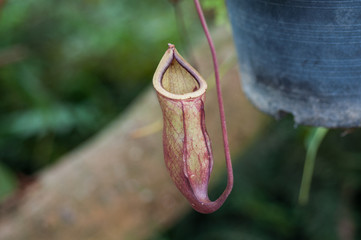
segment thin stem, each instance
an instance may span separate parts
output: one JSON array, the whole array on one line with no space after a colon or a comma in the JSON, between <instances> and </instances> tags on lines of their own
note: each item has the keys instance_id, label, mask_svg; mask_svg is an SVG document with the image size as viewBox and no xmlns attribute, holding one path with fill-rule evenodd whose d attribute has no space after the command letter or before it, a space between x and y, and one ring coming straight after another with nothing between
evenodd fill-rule
<instances>
[{"instance_id":1,"label":"thin stem","mask_svg":"<svg viewBox=\"0 0 361 240\"><path fill-rule=\"evenodd\" d=\"M315 160L317 153L319 147L326 134L328 131L328 129L320 127L314 131L308 144L302 179L299 195L299 203L300 205L304 205L308 203L310 189L314 170Z\"/></svg>"},{"instance_id":2,"label":"thin stem","mask_svg":"<svg viewBox=\"0 0 361 240\"><path fill-rule=\"evenodd\" d=\"M204 31L210 47L214 67L215 75L216 86L218 101L220 116L221 124L223 139L227 170L228 174L227 185L226 189L224 193L227 195L229 194L233 186L233 173L230 153L229 146L227 130L225 117L223 101L220 83L219 70L216 54L215 48L210 34L207 25L199 0L194 0L195 5Z\"/></svg>"}]
</instances>

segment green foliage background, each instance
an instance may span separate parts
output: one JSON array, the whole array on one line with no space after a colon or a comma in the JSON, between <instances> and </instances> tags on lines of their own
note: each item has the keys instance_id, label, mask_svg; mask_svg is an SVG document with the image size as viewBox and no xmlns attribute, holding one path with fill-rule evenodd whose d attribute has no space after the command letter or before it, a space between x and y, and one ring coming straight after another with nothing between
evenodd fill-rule
<instances>
[{"instance_id":1,"label":"green foliage background","mask_svg":"<svg viewBox=\"0 0 361 240\"><path fill-rule=\"evenodd\" d=\"M0 12L0 171L8 174L0 174L6 191L16 186L16 175L31 175L52 163L60 156L74 148L94 134L115 117L150 83L154 71L169 42L181 45L173 5L167 0L144 1L122 0L81 0L77 1L67 0L8 0L3 6ZM188 11L184 11L184 17L189 28L188 34L195 35L191 22L198 16ZM184 2L181 7L188 9L189 2Z\"/></svg>"}]
</instances>

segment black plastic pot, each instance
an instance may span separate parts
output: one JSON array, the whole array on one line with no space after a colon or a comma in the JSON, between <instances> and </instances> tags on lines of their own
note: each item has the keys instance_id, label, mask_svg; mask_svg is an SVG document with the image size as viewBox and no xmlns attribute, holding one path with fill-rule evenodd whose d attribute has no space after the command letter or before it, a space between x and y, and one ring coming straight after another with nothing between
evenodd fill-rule
<instances>
[{"instance_id":1,"label":"black plastic pot","mask_svg":"<svg viewBox=\"0 0 361 240\"><path fill-rule=\"evenodd\" d=\"M361 0L272 0L226 0L238 54L244 91L251 101L261 110L272 115L277 116L284 112L293 113L296 123L300 124L330 127L361 127Z\"/></svg>"}]
</instances>

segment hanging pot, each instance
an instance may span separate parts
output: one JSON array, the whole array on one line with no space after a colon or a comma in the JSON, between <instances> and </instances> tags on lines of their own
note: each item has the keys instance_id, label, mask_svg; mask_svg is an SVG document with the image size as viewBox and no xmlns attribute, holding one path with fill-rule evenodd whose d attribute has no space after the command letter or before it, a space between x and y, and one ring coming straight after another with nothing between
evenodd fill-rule
<instances>
[{"instance_id":1,"label":"hanging pot","mask_svg":"<svg viewBox=\"0 0 361 240\"><path fill-rule=\"evenodd\" d=\"M296 123L308 125L331 127L361 127L361 0L344 1L284 0L227 0L227 5L238 54L244 91L248 97L259 109L276 117L285 112L293 114Z\"/></svg>"}]
</instances>

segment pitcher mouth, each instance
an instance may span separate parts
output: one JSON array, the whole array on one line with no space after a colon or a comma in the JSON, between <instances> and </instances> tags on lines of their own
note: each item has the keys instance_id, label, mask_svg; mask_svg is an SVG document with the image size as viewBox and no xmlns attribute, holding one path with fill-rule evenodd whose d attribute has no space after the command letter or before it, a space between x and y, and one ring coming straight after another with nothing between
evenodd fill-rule
<instances>
[{"instance_id":1,"label":"pitcher mouth","mask_svg":"<svg viewBox=\"0 0 361 240\"><path fill-rule=\"evenodd\" d=\"M183 58L172 44L169 44L169 47L160 62L157 68L153 77L153 85L157 92L165 97L172 99L179 100L198 98L204 94L207 88L207 83L195 69L185 60ZM177 91L172 91L170 87L163 85L163 79L166 74L167 70L172 66L172 62L173 63L179 64L194 80L196 84L189 90L192 84L188 84L189 86L185 87L185 90L180 93L174 93ZM187 92L187 87L189 88Z\"/></svg>"}]
</instances>

